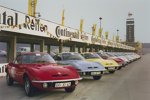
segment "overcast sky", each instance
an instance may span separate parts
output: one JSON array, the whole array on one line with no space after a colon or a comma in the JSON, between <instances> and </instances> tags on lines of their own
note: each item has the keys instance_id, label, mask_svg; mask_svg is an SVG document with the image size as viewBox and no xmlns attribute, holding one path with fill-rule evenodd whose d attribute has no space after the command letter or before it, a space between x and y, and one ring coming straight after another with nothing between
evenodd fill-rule
<instances>
[{"instance_id":1,"label":"overcast sky","mask_svg":"<svg viewBox=\"0 0 150 100\"><path fill-rule=\"evenodd\" d=\"M41 17L45 19L50 20L57 23L61 23L61 14L63 9L65 9L65 25L68 26L75 28L79 28L80 19L83 18L84 20L84 31L89 32L91 32L91 26L95 23L96 23L98 28L99 26L99 17L102 17L102 26L104 30L103 32L108 31L109 31L110 37L112 37L112 35L117 33L116 29L119 29L119 34L122 39L125 39L126 29L126 20L128 17L128 12L134 13L133 14L132 18L133 17L135 21L135 35L136 41L138 41L146 43L150 43L150 0L36 0L38 1L37 8L37 12L40 12L42 16ZM23 12L27 13L28 4L28 0L0 0L0 5L2 5Z\"/></svg>"}]
</instances>

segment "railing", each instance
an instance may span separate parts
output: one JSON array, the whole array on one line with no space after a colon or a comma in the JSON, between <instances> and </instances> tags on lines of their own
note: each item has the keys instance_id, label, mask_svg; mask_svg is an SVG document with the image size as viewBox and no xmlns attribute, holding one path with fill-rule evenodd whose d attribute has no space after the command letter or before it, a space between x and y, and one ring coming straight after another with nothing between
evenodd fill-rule
<instances>
[{"instance_id":1,"label":"railing","mask_svg":"<svg viewBox=\"0 0 150 100\"><path fill-rule=\"evenodd\" d=\"M4 64L0 64L0 77L6 76L5 69L5 65L6 67L7 63L2 63Z\"/></svg>"}]
</instances>

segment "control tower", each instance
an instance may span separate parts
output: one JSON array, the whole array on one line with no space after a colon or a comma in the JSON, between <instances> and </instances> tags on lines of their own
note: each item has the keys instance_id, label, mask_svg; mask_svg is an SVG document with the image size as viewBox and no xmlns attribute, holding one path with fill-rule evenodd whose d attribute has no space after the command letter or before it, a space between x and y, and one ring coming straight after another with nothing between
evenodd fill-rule
<instances>
[{"instance_id":1,"label":"control tower","mask_svg":"<svg viewBox=\"0 0 150 100\"><path fill-rule=\"evenodd\" d=\"M135 42L134 31L134 18L129 18L131 17L127 18L126 23L126 42L129 43L134 43Z\"/></svg>"}]
</instances>

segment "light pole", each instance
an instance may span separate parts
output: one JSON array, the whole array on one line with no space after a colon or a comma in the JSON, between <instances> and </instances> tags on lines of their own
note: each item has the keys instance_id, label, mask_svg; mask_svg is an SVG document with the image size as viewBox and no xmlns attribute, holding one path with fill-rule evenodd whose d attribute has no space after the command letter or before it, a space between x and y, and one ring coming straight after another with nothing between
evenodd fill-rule
<instances>
[{"instance_id":1,"label":"light pole","mask_svg":"<svg viewBox=\"0 0 150 100\"><path fill-rule=\"evenodd\" d=\"M119 31L117 28L117 42L119 42L119 33L118 35Z\"/></svg>"},{"instance_id":2,"label":"light pole","mask_svg":"<svg viewBox=\"0 0 150 100\"><path fill-rule=\"evenodd\" d=\"M99 18L100 22L100 30L101 28L101 23L102 17Z\"/></svg>"},{"instance_id":3,"label":"light pole","mask_svg":"<svg viewBox=\"0 0 150 100\"><path fill-rule=\"evenodd\" d=\"M119 30L117 28L117 36L120 35L118 34Z\"/></svg>"},{"instance_id":4,"label":"light pole","mask_svg":"<svg viewBox=\"0 0 150 100\"><path fill-rule=\"evenodd\" d=\"M99 17L100 23L100 31L99 29L100 33L99 34L101 35L99 35L101 39L103 38L102 33L102 24L101 26L102 22L102 17ZM105 49L105 47L103 45L102 48L103 52Z\"/></svg>"}]
</instances>

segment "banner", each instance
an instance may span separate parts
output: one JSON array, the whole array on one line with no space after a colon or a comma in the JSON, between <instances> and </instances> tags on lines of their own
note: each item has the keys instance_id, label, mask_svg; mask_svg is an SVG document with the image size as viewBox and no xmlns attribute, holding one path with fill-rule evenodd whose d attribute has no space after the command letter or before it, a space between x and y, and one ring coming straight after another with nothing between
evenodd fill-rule
<instances>
[{"instance_id":1,"label":"banner","mask_svg":"<svg viewBox=\"0 0 150 100\"><path fill-rule=\"evenodd\" d=\"M102 35L103 28L99 28L99 29L98 35L101 39Z\"/></svg>"},{"instance_id":2,"label":"banner","mask_svg":"<svg viewBox=\"0 0 150 100\"><path fill-rule=\"evenodd\" d=\"M35 17L36 12L37 0L28 0L28 15Z\"/></svg>"},{"instance_id":3,"label":"banner","mask_svg":"<svg viewBox=\"0 0 150 100\"><path fill-rule=\"evenodd\" d=\"M83 24L84 20L82 18L80 21L80 31L82 34L83 30Z\"/></svg>"},{"instance_id":4,"label":"banner","mask_svg":"<svg viewBox=\"0 0 150 100\"><path fill-rule=\"evenodd\" d=\"M109 32L105 32L105 39L108 39Z\"/></svg>"},{"instance_id":5,"label":"banner","mask_svg":"<svg viewBox=\"0 0 150 100\"><path fill-rule=\"evenodd\" d=\"M98 24L93 24L92 29L92 35L95 36L96 34L96 25Z\"/></svg>"},{"instance_id":6,"label":"banner","mask_svg":"<svg viewBox=\"0 0 150 100\"><path fill-rule=\"evenodd\" d=\"M62 21L61 25L64 26L64 22L65 18L64 16L65 10L63 8L62 15Z\"/></svg>"}]
</instances>

